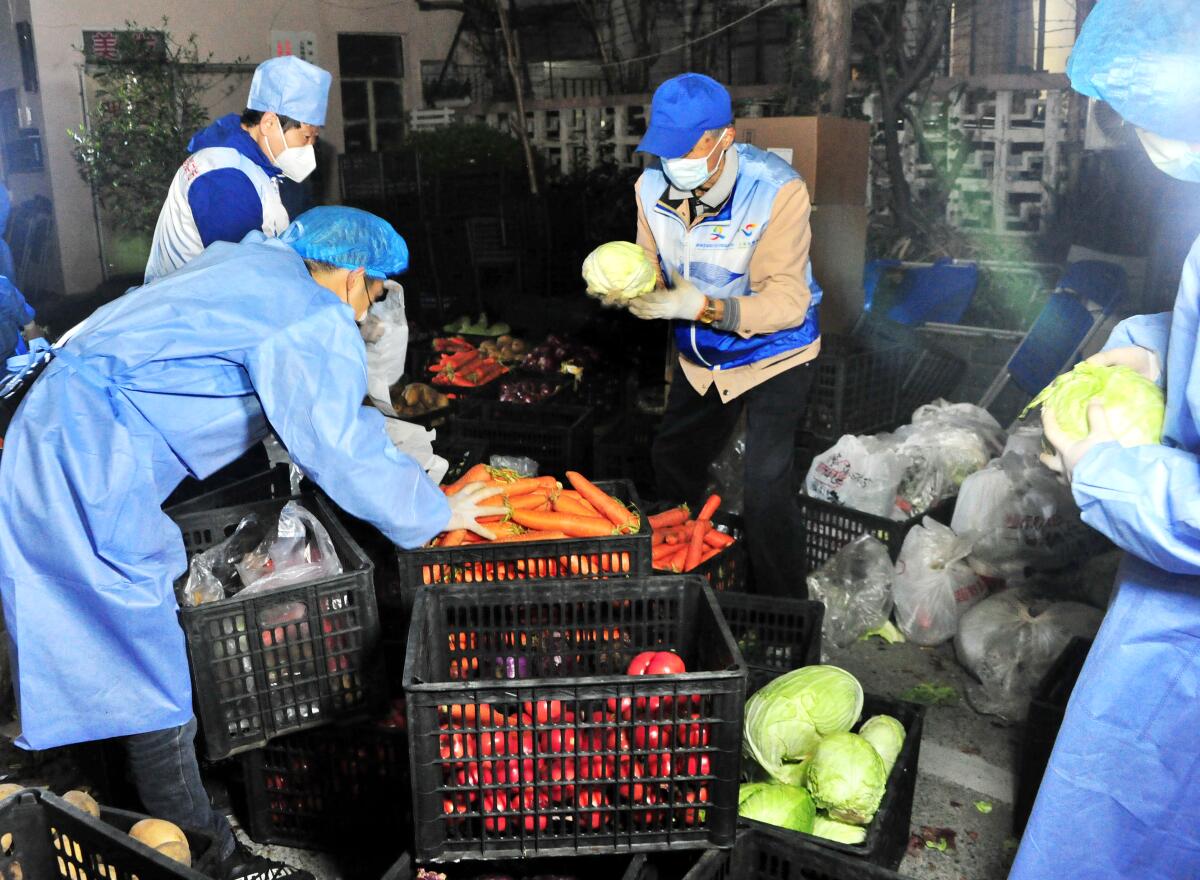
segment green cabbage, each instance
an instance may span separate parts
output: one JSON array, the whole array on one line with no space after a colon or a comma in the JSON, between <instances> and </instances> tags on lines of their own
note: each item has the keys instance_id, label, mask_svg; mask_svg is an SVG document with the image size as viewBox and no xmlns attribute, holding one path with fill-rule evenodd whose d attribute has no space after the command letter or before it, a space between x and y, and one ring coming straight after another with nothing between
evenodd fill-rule
<instances>
[{"instance_id":1,"label":"green cabbage","mask_svg":"<svg viewBox=\"0 0 1200 880\"><path fill-rule=\"evenodd\" d=\"M816 665L794 670L775 679L753 695L745 706L744 741L746 751L771 777L784 784L803 785L807 781L807 762L823 736L849 730L858 720L863 704L863 692L860 684L850 673L833 666Z\"/></svg>"},{"instance_id":2,"label":"green cabbage","mask_svg":"<svg viewBox=\"0 0 1200 880\"><path fill-rule=\"evenodd\" d=\"M598 246L585 260L582 267L582 275L590 291L612 295L620 292L621 299L633 299L654 289L657 281L656 268L641 245L624 241L614 241Z\"/></svg>"},{"instance_id":3,"label":"green cabbage","mask_svg":"<svg viewBox=\"0 0 1200 880\"><path fill-rule=\"evenodd\" d=\"M1094 399L1104 406L1110 425L1122 447L1160 443L1165 413L1164 395L1159 387L1130 368L1122 366L1103 366L1082 362L1069 372L1059 376L1033 399L1022 413L1022 417L1031 409L1039 405L1050 411L1058 425L1072 441L1083 440L1088 434L1087 407Z\"/></svg>"},{"instance_id":4,"label":"green cabbage","mask_svg":"<svg viewBox=\"0 0 1200 880\"><path fill-rule=\"evenodd\" d=\"M883 760L873 745L861 736L847 732L833 734L822 739L812 756L808 776L809 790L818 807L826 810L833 819L857 825L865 825L870 822L879 806L885 790L887 778Z\"/></svg>"},{"instance_id":5,"label":"green cabbage","mask_svg":"<svg viewBox=\"0 0 1200 880\"><path fill-rule=\"evenodd\" d=\"M879 715L866 720L859 730L859 734L875 748L884 762L885 772L889 774L903 746L905 738L905 727L894 717L886 715Z\"/></svg>"},{"instance_id":6,"label":"green cabbage","mask_svg":"<svg viewBox=\"0 0 1200 880\"><path fill-rule=\"evenodd\" d=\"M832 819L822 814L818 813L814 821L812 833L816 836L846 844L855 845L861 844L865 841L867 833L863 826L849 824Z\"/></svg>"},{"instance_id":7,"label":"green cabbage","mask_svg":"<svg viewBox=\"0 0 1200 880\"><path fill-rule=\"evenodd\" d=\"M767 782L743 783L739 790L738 813L741 817L804 833L812 833L816 810L813 800L808 791L801 787Z\"/></svg>"}]
</instances>

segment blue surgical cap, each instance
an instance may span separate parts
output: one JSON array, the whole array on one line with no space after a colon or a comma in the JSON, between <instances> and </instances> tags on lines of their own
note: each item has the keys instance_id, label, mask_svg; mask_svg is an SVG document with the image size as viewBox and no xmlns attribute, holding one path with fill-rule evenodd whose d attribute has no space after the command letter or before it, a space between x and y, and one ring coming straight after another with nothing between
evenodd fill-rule
<instances>
[{"instance_id":1,"label":"blue surgical cap","mask_svg":"<svg viewBox=\"0 0 1200 880\"><path fill-rule=\"evenodd\" d=\"M1200 143L1200 4L1195 0L1101 0L1086 19L1068 62L1067 72L1075 91L1107 102L1127 122L1167 138Z\"/></svg>"},{"instance_id":2,"label":"blue surgical cap","mask_svg":"<svg viewBox=\"0 0 1200 880\"><path fill-rule=\"evenodd\" d=\"M246 106L250 109L265 112L270 111L310 125L321 126L325 124L329 90L332 78L329 72L295 56L280 56L259 64L254 73Z\"/></svg>"},{"instance_id":3,"label":"blue surgical cap","mask_svg":"<svg viewBox=\"0 0 1200 880\"><path fill-rule=\"evenodd\" d=\"M297 217L279 237L304 258L323 262L349 269L364 267L368 276L381 279L404 272L409 264L408 248L404 240L388 222L373 214L356 208L341 206L324 206L311 209Z\"/></svg>"}]
</instances>

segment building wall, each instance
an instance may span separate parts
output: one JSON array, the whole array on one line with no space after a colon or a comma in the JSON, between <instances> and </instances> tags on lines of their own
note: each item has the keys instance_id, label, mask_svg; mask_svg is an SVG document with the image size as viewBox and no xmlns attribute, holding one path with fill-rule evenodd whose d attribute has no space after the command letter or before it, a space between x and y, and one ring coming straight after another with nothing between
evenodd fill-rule
<instances>
[{"instance_id":1,"label":"building wall","mask_svg":"<svg viewBox=\"0 0 1200 880\"><path fill-rule=\"evenodd\" d=\"M269 3L258 0L208 0L202 3L170 4L168 29L178 40L196 32L202 53L214 52L213 62L243 60L256 64L271 55L270 31L312 31L316 37L316 63L332 72L334 78L323 139L340 153L343 147L341 102L338 81L337 34L358 32L391 33L404 35L405 108L421 107L420 61L443 56L450 45L460 14L446 11L419 12L415 0L378 4L359 10L345 4L330 5L316 0L291 0ZM57 221L65 290L72 293L89 291L103 279L90 191L77 173L66 130L82 125L80 78L82 30L123 28L126 19L151 28L162 19L165 5L158 0L121 0L120 4L98 0L30 0L45 114L44 138ZM212 115L244 108L246 81L228 98L213 97ZM328 168L327 179L336 181L335 169ZM0 59L7 54L0 43Z\"/></svg>"}]
</instances>

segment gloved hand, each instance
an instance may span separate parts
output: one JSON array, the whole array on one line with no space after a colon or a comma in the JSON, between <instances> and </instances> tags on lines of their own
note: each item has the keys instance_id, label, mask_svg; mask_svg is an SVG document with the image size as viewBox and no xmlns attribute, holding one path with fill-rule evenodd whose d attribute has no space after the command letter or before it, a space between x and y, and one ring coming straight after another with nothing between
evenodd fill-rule
<instances>
[{"instance_id":1,"label":"gloved hand","mask_svg":"<svg viewBox=\"0 0 1200 880\"><path fill-rule=\"evenodd\" d=\"M668 319L695 320L705 305L705 295L689 281L678 275L672 275L673 287L657 289L634 300L629 306L629 310L636 316L642 319Z\"/></svg>"},{"instance_id":2,"label":"gloved hand","mask_svg":"<svg viewBox=\"0 0 1200 880\"><path fill-rule=\"evenodd\" d=\"M586 291L589 296L599 301L600 305L605 308L623 308L631 304L632 300L628 298L625 291L621 290L601 290L588 287Z\"/></svg>"},{"instance_id":3,"label":"gloved hand","mask_svg":"<svg viewBox=\"0 0 1200 880\"><path fill-rule=\"evenodd\" d=\"M480 504L502 493L504 489L498 486L488 487L483 483L471 483L447 499L451 510L450 520L445 527L445 531L468 530L488 540L494 540L496 535L476 521L481 517L496 515L494 509L481 509Z\"/></svg>"},{"instance_id":4,"label":"gloved hand","mask_svg":"<svg viewBox=\"0 0 1200 880\"><path fill-rule=\"evenodd\" d=\"M1161 365L1155 352L1137 345L1131 345L1100 352L1087 359L1088 363L1100 366L1124 366L1132 369L1150 381L1157 382L1161 374Z\"/></svg>"},{"instance_id":5,"label":"gloved hand","mask_svg":"<svg viewBox=\"0 0 1200 880\"><path fill-rule=\"evenodd\" d=\"M1049 468L1063 477L1066 482L1070 483L1076 465L1090 449L1101 443L1116 441L1116 437L1110 426L1105 409L1099 402L1092 402L1088 407L1087 413L1089 433L1083 440L1074 441L1067 437L1058 425L1051 412L1043 407L1042 412L1043 433L1046 440L1055 450L1055 454L1045 453L1040 455L1040 460Z\"/></svg>"}]
</instances>

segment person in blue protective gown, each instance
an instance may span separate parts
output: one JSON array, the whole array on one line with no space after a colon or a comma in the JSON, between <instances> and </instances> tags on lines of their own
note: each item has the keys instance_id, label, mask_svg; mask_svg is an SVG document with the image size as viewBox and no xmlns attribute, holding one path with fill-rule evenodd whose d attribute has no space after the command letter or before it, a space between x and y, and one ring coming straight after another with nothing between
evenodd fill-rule
<instances>
[{"instance_id":1,"label":"person in blue protective gown","mask_svg":"<svg viewBox=\"0 0 1200 880\"><path fill-rule=\"evenodd\" d=\"M16 282L15 267L11 250L5 238L11 216L12 203L10 194L5 185L0 181L0 276L7 278L14 283Z\"/></svg>"},{"instance_id":2,"label":"person in blue protective gown","mask_svg":"<svg viewBox=\"0 0 1200 880\"><path fill-rule=\"evenodd\" d=\"M147 811L185 826L210 827L218 835L231 879L307 875L273 874L236 850L227 820L212 810L200 782L193 740L196 731L184 638L172 583L188 567L182 535L159 505L186 475L202 478L233 461L274 430L296 464L348 514L371 523L401 548L415 548L449 527L489 534L476 521L481 500L496 493L479 486L447 499L416 462L394 449L378 411L361 406L367 390L364 346L357 325L388 277L408 267L406 244L385 221L357 209L327 206L304 213L276 240L254 231L239 244L217 243L180 270L101 307L60 347L19 406L7 431L0 469L0 586L13 663L22 747L33 749L124 736L134 779Z\"/></svg>"},{"instance_id":3,"label":"person in blue protective gown","mask_svg":"<svg viewBox=\"0 0 1200 880\"><path fill-rule=\"evenodd\" d=\"M251 230L260 230L269 236L279 235L290 221L280 195L280 177L300 183L316 169L315 144L325 120L331 76L327 71L291 55L260 63L253 76L244 113L226 115L196 134L188 144L190 155L175 174L157 222L145 274L147 283L180 267L215 241L239 242Z\"/></svg>"},{"instance_id":4,"label":"person in blue protective gown","mask_svg":"<svg viewBox=\"0 0 1200 880\"><path fill-rule=\"evenodd\" d=\"M1167 408L1162 444L1124 448L1114 441L1104 408L1094 404L1088 411L1090 435L1074 444L1045 413L1045 435L1057 453L1046 461L1069 479L1083 519L1126 551L1110 606L1070 701L1011 875L1014 880L1138 878L1142 880L1200 878L1200 753L1194 735L1200 727L1200 253L1198 240L1187 258L1173 312L1130 318L1118 326L1094 362L1127 365L1165 387ZM1135 129L1155 165L1177 178L1200 183L1200 5L1193 0L1101 0L1085 23L1067 69L1075 89L1108 102Z\"/></svg>"},{"instance_id":5,"label":"person in blue protective gown","mask_svg":"<svg viewBox=\"0 0 1200 880\"><path fill-rule=\"evenodd\" d=\"M32 324L35 317L35 313L16 286L6 277L0 275L0 376L4 373L4 359L16 354L21 354L27 351L25 332L26 328L33 330Z\"/></svg>"}]
</instances>

